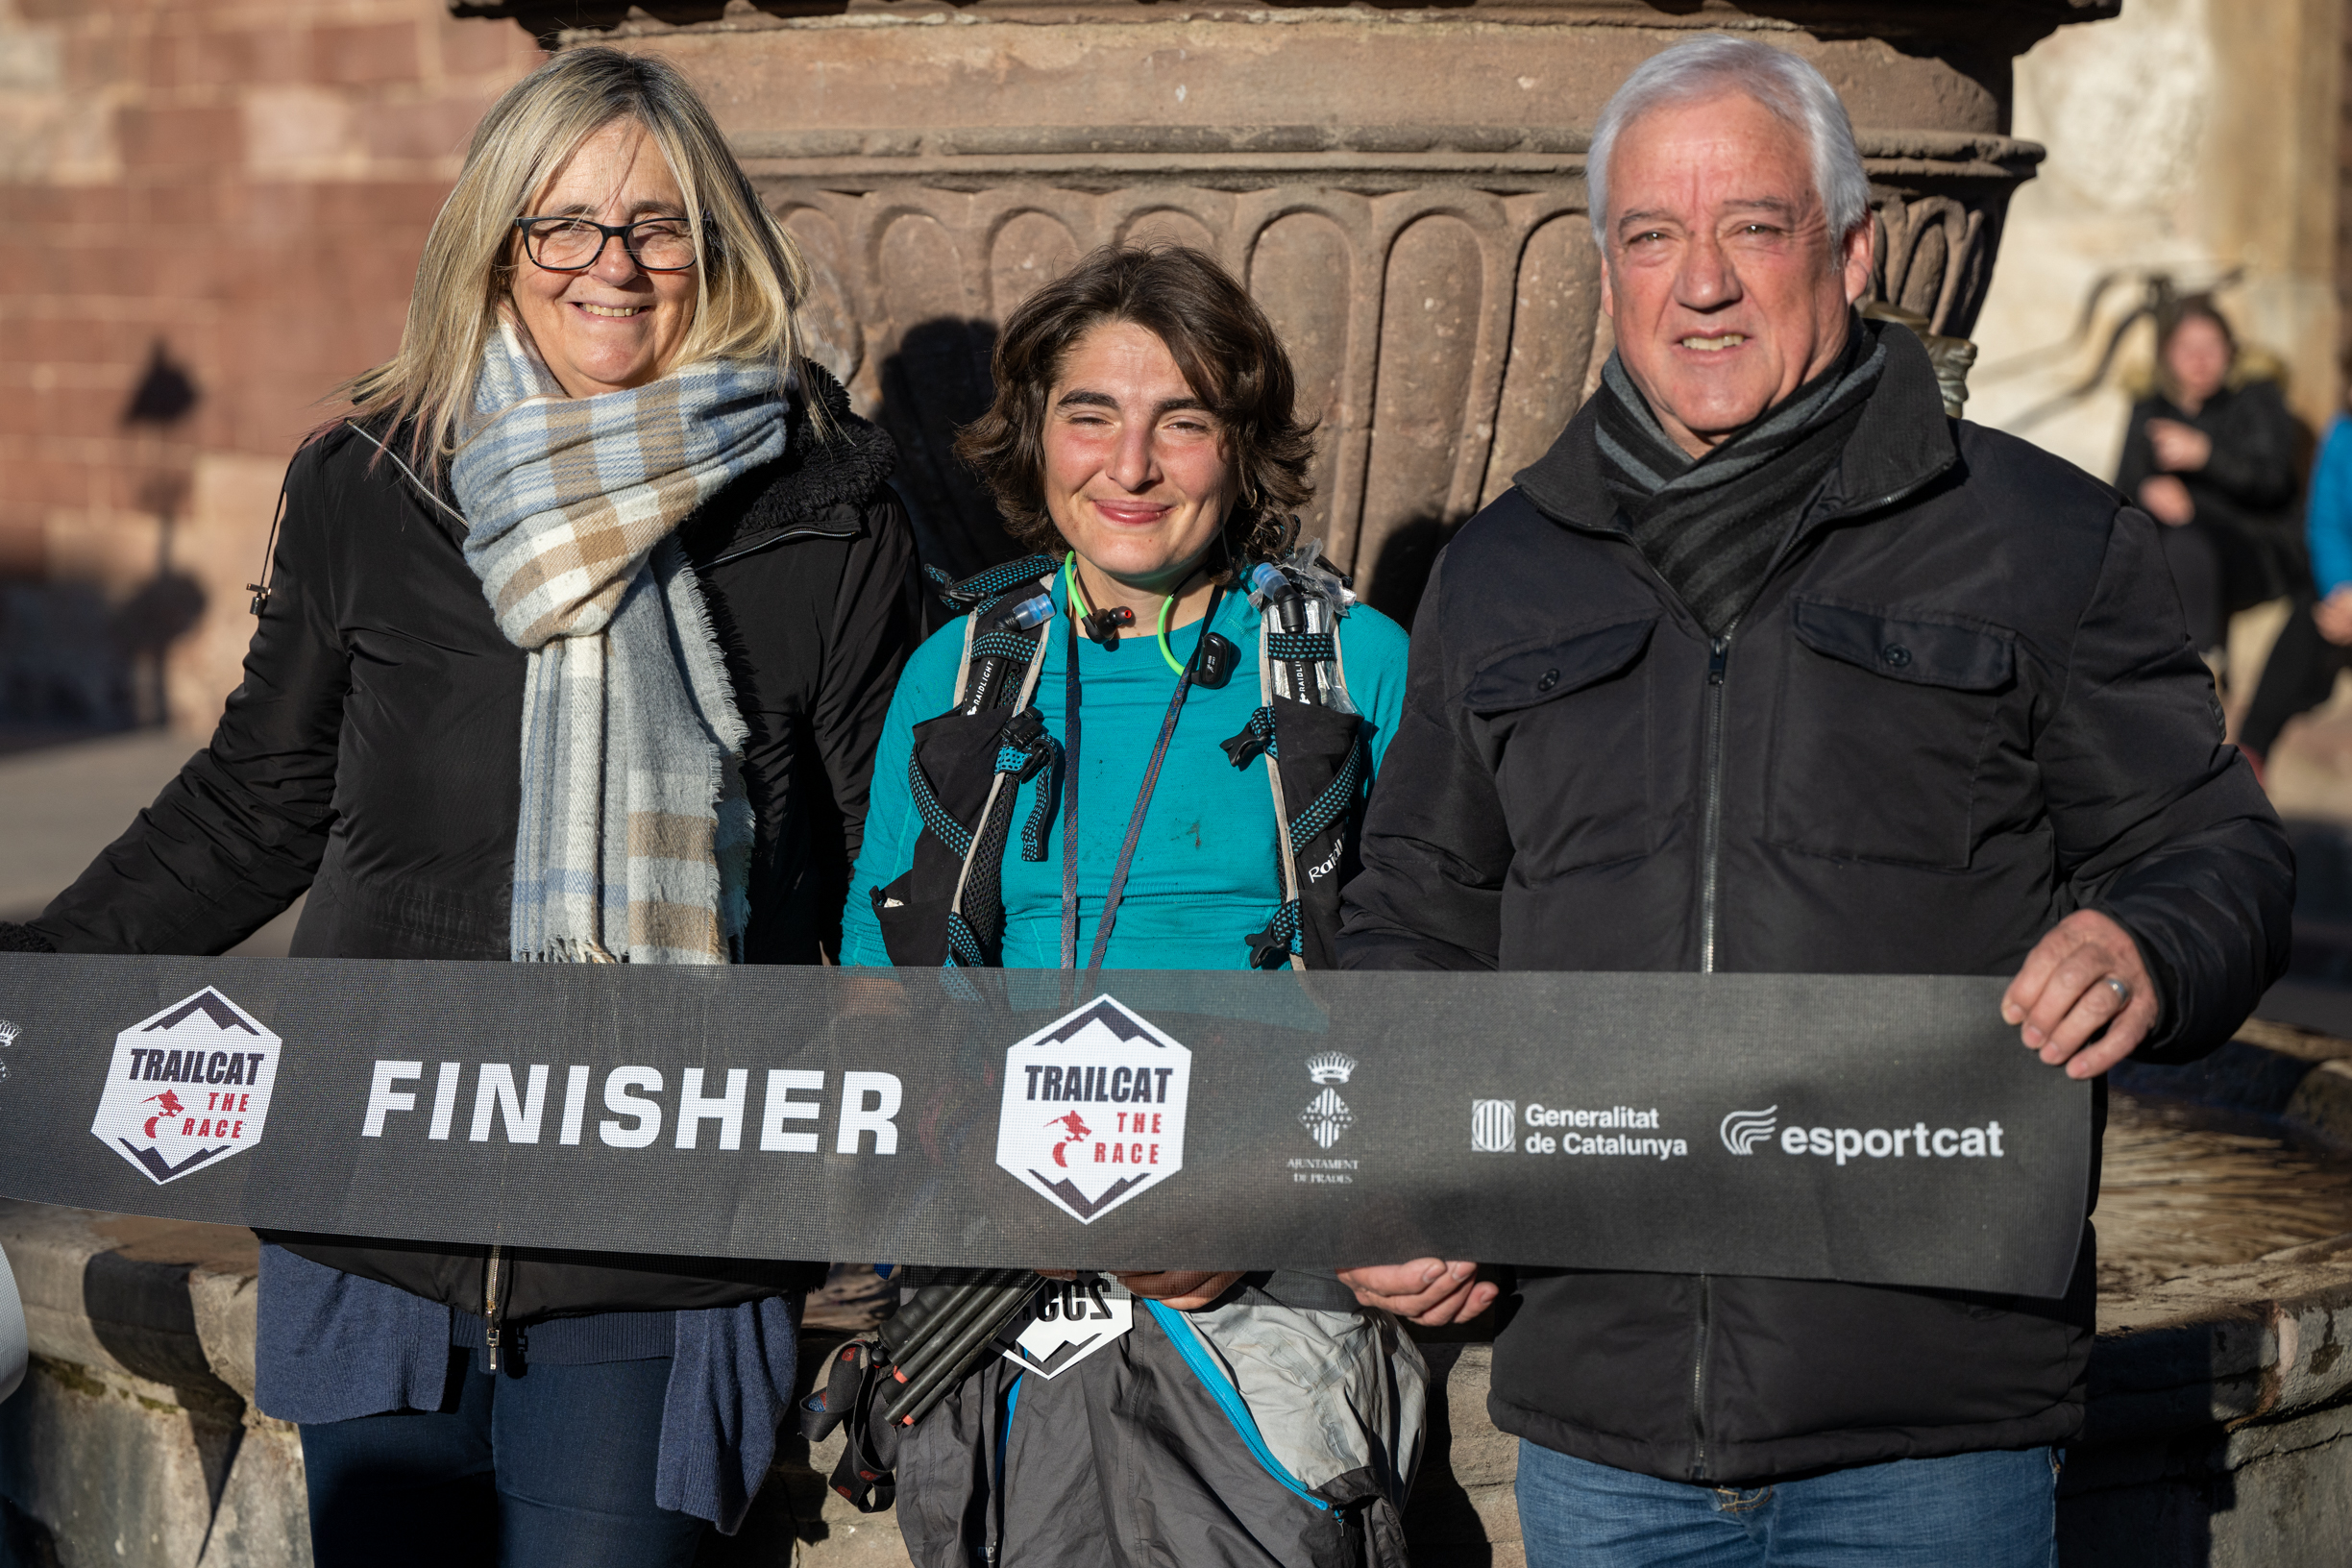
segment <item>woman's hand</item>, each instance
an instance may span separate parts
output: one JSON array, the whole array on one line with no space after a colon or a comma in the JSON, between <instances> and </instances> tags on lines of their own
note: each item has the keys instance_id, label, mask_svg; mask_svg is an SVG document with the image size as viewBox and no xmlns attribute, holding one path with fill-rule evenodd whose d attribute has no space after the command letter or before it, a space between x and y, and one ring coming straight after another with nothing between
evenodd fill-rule
<instances>
[{"instance_id":1,"label":"woman's hand","mask_svg":"<svg viewBox=\"0 0 2352 1568\"><path fill-rule=\"evenodd\" d=\"M1338 1272L1338 1281L1353 1289L1360 1305L1381 1309L1427 1328L1469 1321L1486 1310L1501 1292L1496 1283L1478 1281L1476 1262L1427 1258L1401 1264L1366 1266Z\"/></svg>"},{"instance_id":2,"label":"woman's hand","mask_svg":"<svg viewBox=\"0 0 2352 1568\"><path fill-rule=\"evenodd\" d=\"M2322 637L2333 645L2352 647L2352 584L2337 588L2313 607L2313 619Z\"/></svg>"},{"instance_id":3,"label":"woman's hand","mask_svg":"<svg viewBox=\"0 0 2352 1568\"><path fill-rule=\"evenodd\" d=\"M2145 429L2151 444L2154 460L2160 469L2172 473L2195 472L2207 466L2212 454L2212 441L2210 436L2189 425L2168 419L2157 418L2146 421Z\"/></svg>"},{"instance_id":4,"label":"woman's hand","mask_svg":"<svg viewBox=\"0 0 2352 1568\"><path fill-rule=\"evenodd\" d=\"M2184 526L2193 520L2195 513L2194 504L2185 485L2176 478L2168 474L2151 477L2141 484L2137 498L2142 507L2160 523L2175 527Z\"/></svg>"}]
</instances>

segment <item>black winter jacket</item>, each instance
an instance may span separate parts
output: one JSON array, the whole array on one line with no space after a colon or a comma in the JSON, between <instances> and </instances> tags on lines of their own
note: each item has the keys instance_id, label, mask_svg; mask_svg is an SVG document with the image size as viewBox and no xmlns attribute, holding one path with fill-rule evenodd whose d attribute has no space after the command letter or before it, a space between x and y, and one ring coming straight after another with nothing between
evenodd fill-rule
<instances>
[{"instance_id":1,"label":"black winter jacket","mask_svg":"<svg viewBox=\"0 0 2352 1568\"><path fill-rule=\"evenodd\" d=\"M2159 473L2146 423L2159 417L2189 425L2212 438L2212 453L2204 469L2175 475L2189 491L2197 521L2228 540L2221 555L2227 607L2233 612L2279 596L2311 593L2309 565L2298 501L2310 456L2308 440L2274 380L2259 380L2218 393L2192 416L2161 394L2138 401L2130 412L2116 482L2127 500L2137 504L2141 484Z\"/></svg>"},{"instance_id":2,"label":"black winter jacket","mask_svg":"<svg viewBox=\"0 0 2352 1568\"><path fill-rule=\"evenodd\" d=\"M2222 734L2212 682L2192 649L2150 521L2074 468L2003 434L1946 420L1926 355L1905 332L1883 329L1889 365L1842 457L1738 625L1712 644L1632 546L1599 478L1590 408L1445 551L1418 612L1406 709L1369 810L1360 874L1348 886L1340 950L1345 968L2009 974L2050 925L2078 907L2104 910L2133 933L2162 993L2163 1017L2143 1055L2179 1062L2226 1040L2287 962L2292 861L2265 796ZM2065 1301L2033 1301L1780 1280L1524 1270L1496 1348L1490 1409L1502 1427L1559 1452L1664 1478L1744 1484L1822 1467L2062 1441L2077 1430L2093 1319L2089 1227L2073 1287Z\"/></svg>"},{"instance_id":3,"label":"black winter jacket","mask_svg":"<svg viewBox=\"0 0 2352 1568\"><path fill-rule=\"evenodd\" d=\"M339 425L293 459L266 602L238 686L209 745L31 927L61 952L219 954L309 892L289 950L296 957L504 960L507 954L526 655L498 629L481 584L461 554L462 527L356 429ZM887 481L895 454L888 434L850 414L845 394L822 371L807 373L844 432L821 443L796 405L785 455L718 493L681 527L748 727L745 778L757 823L746 955L753 963L814 963L832 945L865 815L869 773L896 675L915 639L911 527ZM695 1287L610 1286L602 1272L523 1259L509 1286L520 1318L534 1300L570 1310L719 1305ZM308 1245L306 1254L463 1305L478 1297L481 1251L381 1247L380 1257ZM805 1285L812 1270L794 1264L774 1279Z\"/></svg>"}]
</instances>

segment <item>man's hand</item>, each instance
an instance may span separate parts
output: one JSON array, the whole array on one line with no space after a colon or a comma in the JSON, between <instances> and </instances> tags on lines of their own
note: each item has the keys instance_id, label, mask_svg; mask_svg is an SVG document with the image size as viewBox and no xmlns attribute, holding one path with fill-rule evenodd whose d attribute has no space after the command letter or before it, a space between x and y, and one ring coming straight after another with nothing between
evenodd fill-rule
<instances>
[{"instance_id":1,"label":"man's hand","mask_svg":"<svg viewBox=\"0 0 2352 1568\"><path fill-rule=\"evenodd\" d=\"M2194 472L2203 469L2210 461L2212 447L2211 437L2188 424L2157 417L2146 422L2145 428L2157 467L2168 473Z\"/></svg>"},{"instance_id":2,"label":"man's hand","mask_svg":"<svg viewBox=\"0 0 2352 1568\"><path fill-rule=\"evenodd\" d=\"M2141 506L2160 523L2175 527L2184 526L2194 519L2194 504L2185 485L2177 478L2168 474L2151 477L2141 484L2137 498Z\"/></svg>"},{"instance_id":3,"label":"man's hand","mask_svg":"<svg viewBox=\"0 0 2352 1568\"><path fill-rule=\"evenodd\" d=\"M2022 1041L2051 1066L2063 1064L2070 1078L2086 1079L2108 1070L2123 1060L2156 1027L2161 1004L2134 940L2117 921L2105 915L2085 909L2070 916L2047 933L2029 954L2003 996L2003 1020L2021 1027ZM2103 1026L2107 1034L2094 1045L2087 1043Z\"/></svg>"},{"instance_id":4,"label":"man's hand","mask_svg":"<svg viewBox=\"0 0 2352 1568\"><path fill-rule=\"evenodd\" d=\"M1366 1266L1338 1272L1337 1279L1354 1290L1360 1304L1386 1311L1422 1326L1438 1327L1473 1319L1493 1303L1500 1291L1496 1284L1476 1280L1476 1262L1428 1258L1401 1264Z\"/></svg>"},{"instance_id":5,"label":"man's hand","mask_svg":"<svg viewBox=\"0 0 2352 1568\"><path fill-rule=\"evenodd\" d=\"M2313 619L2323 639L2337 646L2352 646L2352 585L2338 587L2313 607Z\"/></svg>"}]
</instances>

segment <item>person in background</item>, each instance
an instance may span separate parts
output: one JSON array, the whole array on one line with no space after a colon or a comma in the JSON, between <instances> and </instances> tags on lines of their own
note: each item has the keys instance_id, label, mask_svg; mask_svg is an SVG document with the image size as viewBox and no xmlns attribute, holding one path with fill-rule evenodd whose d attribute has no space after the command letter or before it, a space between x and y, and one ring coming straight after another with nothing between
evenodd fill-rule
<instances>
[{"instance_id":1,"label":"person in background","mask_svg":"<svg viewBox=\"0 0 2352 1568\"><path fill-rule=\"evenodd\" d=\"M2118 489L2161 524L2163 551L2180 596L2193 645L2217 666L2225 654L2229 616L2265 600L2303 592L2308 571L2293 527L2293 506L2300 484L2297 426L2274 380L2240 378L2236 335L2209 295L2181 298L2159 325L2158 391L2133 404L2117 478Z\"/></svg>"},{"instance_id":2,"label":"person in background","mask_svg":"<svg viewBox=\"0 0 2352 1568\"><path fill-rule=\"evenodd\" d=\"M2242 726L2238 744L2261 772L2288 721L2329 700L2340 672L2352 667L2352 420L2340 412L2329 426L2313 475L2305 513L2305 537L2316 598L2299 597L2268 656Z\"/></svg>"},{"instance_id":3,"label":"person in background","mask_svg":"<svg viewBox=\"0 0 2352 1568\"><path fill-rule=\"evenodd\" d=\"M1311 497L1311 430L1296 415L1293 370L1271 322L1217 261L1197 250L1104 247L1037 291L1009 317L994 353L995 401L957 445L992 490L1014 538L1038 553L952 590L971 613L929 638L907 665L880 745L872 810L845 919L845 964L1048 969L1237 969L1327 966L1363 796L1396 730L1408 638L1296 544L1294 511ZM909 1432L896 1464L899 1525L918 1568L1000 1562L1027 1568L1402 1566L1401 1510L1420 1448L1425 1367L1390 1314L1362 1308L1327 1271L1121 1273L1136 1300L1132 1333L1048 1381L992 1357ZM1282 695L1274 670L1304 665L1312 690L1305 702ZM1309 629L1282 630L1286 603Z\"/></svg>"},{"instance_id":4,"label":"person in background","mask_svg":"<svg viewBox=\"0 0 2352 1568\"><path fill-rule=\"evenodd\" d=\"M818 962L858 844L870 759L907 647L911 527L886 481L894 448L800 351L806 270L684 78L659 60L591 47L560 53L488 110L425 246L399 354L350 385L354 406L297 453L245 673L210 743L71 887L0 946L68 953L220 954L308 892L290 952L305 957L713 965ZM316 1562L645 1568L692 1562L709 1521L735 1530L768 1470L796 1379L794 1303L826 1265L535 1253L526 1249L264 1236L257 1310L257 1405L300 1425ZM662 858L632 851L630 827L651 812L668 818Z\"/></svg>"}]
</instances>

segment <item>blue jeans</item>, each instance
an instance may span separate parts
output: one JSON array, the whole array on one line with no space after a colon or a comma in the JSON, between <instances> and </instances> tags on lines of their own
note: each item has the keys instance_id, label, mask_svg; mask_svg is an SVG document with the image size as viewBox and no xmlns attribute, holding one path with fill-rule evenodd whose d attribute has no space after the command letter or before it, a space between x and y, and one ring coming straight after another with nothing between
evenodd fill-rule
<instances>
[{"instance_id":1,"label":"blue jeans","mask_svg":"<svg viewBox=\"0 0 2352 1568\"><path fill-rule=\"evenodd\" d=\"M530 1364L523 1377L487 1374L466 1357L453 1373L454 1399L440 1412L397 1412L301 1427L316 1568L657 1568L691 1564L705 1528L703 1521L655 1505L655 1463L671 1361L668 1358L579 1365Z\"/></svg>"},{"instance_id":2,"label":"blue jeans","mask_svg":"<svg viewBox=\"0 0 2352 1568\"><path fill-rule=\"evenodd\" d=\"M1868 1464L1751 1489L1665 1481L1578 1459L1522 1440L1515 1488L1530 1568L2055 1568L2055 1454L2048 1447Z\"/></svg>"}]
</instances>

